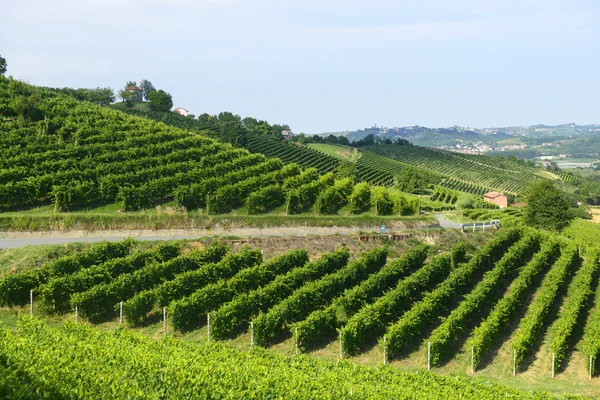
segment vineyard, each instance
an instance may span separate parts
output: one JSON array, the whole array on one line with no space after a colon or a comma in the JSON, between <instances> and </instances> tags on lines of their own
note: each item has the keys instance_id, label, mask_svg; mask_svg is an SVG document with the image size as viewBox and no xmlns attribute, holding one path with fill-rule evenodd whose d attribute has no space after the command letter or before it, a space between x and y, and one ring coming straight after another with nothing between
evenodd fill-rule
<instances>
[{"instance_id":1,"label":"vineyard","mask_svg":"<svg viewBox=\"0 0 600 400\"><path fill-rule=\"evenodd\" d=\"M354 186L352 182L336 181L331 172L339 161L307 147L281 143L269 138L248 135L249 147L258 154L210 138L211 131L185 130L77 100L49 89L32 86L0 76L0 95L9 102L0 104L0 113L5 116L0 123L0 211L19 210L52 204L55 212L88 209L116 203L123 212L147 209L166 203L189 210L201 210L206 214L226 214L242 208L247 214L269 213L276 209L288 215L316 210L320 214L336 214L341 208L349 205L349 198ZM388 187L393 181L393 175L362 167L358 169L368 182ZM395 210L368 205L361 212L374 208L377 214L391 215ZM170 123L189 128L184 122L193 120L179 116L168 119ZM30 108L24 111L16 105L30 101Z\"/></svg>"},{"instance_id":2,"label":"vineyard","mask_svg":"<svg viewBox=\"0 0 600 400\"><path fill-rule=\"evenodd\" d=\"M520 194L533 180L542 179L539 171L534 168L506 161L499 161L491 157L466 155L437 149L414 146L384 145L373 145L362 148L361 152L365 155L371 154L379 156L370 163L382 168L393 169L389 162L385 162L381 159L394 160L398 169L408 165L425 170L437 176L439 180L437 184L451 189L473 194L481 195L489 191L497 191L514 194ZM562 175L556 183L563 191L575 194L579 200L586 197L577 194L581 189L571 183L578 180L570 175ZM581 180L580 185L590 189L595 187L593 183Z\"/></svg>"},{"instance_id":3,"label":"vineyard","mask_svg":"<svg viewBox=\"0 0 600 400\"><path fill-rule=\"evenodd\" d=\"M150 364L159 354L150 349L173 345L172 352L187 351L196 347L170 338L156 342L125 329L113 334L99 334L81 324L82 320L94 324L116 323L133 329L157 324L177 336L202 331L206 341L244 341L255 348L250 354L239 353L217 343L198 347L197 356L215 366L219 357L245 358L242 364L268 356L284 364L301 362L316 365L328 365L299 355L306 352L321 352L323 348L339 348L337 356L344 359L377 352L382 363L402 364L404 359L420 359L422 367L441 368L464 352L470 354L465 366L476 374L494 361L493 350L502 344L515 354L504 368L517 374L526 372L532 357L550 357L540 353L540 338L546 337L553 361L552 372L557 374L573 362L574 340L582 340L585 364L569 366L596 376L598 363L588 364L600 354L598 339L598 271L600 267L599 252L590 246L579 249L575 242L522 228L500 230L486 245L473 251L460 243L445 254L426 244L414 245L391 259L388 247L377 247L353 256L346 247L311 259L305 250L290 250L265 261L260 250L247 248L235 253L218 243L185 252L177 242L168 242L138 251L131 240L101 244L52 260L41 267L7 275L0 283L0 306L71 320L75 314L80 325L70 323L65 330L57 331L23 316L16 333L4 328L0 354L0 368L22 369L23 351L43 354L36 362L52 357L62 341L70 342L76 337L88 344L67 357L71 364L44 372L57 376L63 368L81 368L98 382L110 369L80 362L99 340L131 343L131 354L146 353ZM355 379L341 389L373 395L392 387L366 388ZM284 342L297 357L291 361L258 349L281 346ZM201 367L174 357L172 363L185 362L186 368L173 366L172 385L184 378L177 372ZM52 380L29 374L14 375L33 386L52 384ZM97 355L108 360L124 357L114 345ZM41 386L49 393L60 393L62 386ZM381 374L400 374L386 367ZM86 385L75 381L71 384L85 390Z\"/></svg>"}]
</instances>

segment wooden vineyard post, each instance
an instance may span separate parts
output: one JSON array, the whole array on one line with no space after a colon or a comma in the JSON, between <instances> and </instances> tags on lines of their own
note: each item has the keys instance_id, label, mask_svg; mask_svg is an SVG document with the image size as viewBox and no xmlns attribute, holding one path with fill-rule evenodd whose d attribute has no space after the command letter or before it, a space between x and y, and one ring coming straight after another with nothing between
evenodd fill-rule
<instances>
[{"instance_id":1,"label":"wooden vineyard post","mask_svg":"<svg viewBox=\"0 0 600 400\"><path fill-rule=\"evenodd\" d=\"M555 354L553 351L552 356L552 378L555 378Z\"/></svg>"},{"instance_id":2,"label":"wooden vineyard post","mask_svg":"<svg viewBox=\"0 0 600 400\"><path fill-rule=\"evenodd\" d=\"M589 379L591 382L593 370L593 357L594 356L590 355L589 370Z\"/></svg>"},{"instance_id":3,"label":"wooden vineyard post","mask_svg":"<svg viewBox=\"0 0 600 400\"><path fill-rule=\"evenodd\" d=\"M252 320L250 323L251 342L251 347L255 346L254 345L254 324Z\"/></svg>"},{"instance_id":4,"label":"wooden vineyard post","mask_svg":"<svg viewBox=\"0 0 600 400\"><path fill-rule=\"evenodd\" d=\"M429 340L428 344L427 355L427 370L430 371L431 367L431 362L430 364L431 358L431 343Z\"/></svg>"},{"instance_id":5,"label":"wooden vineyard post","mask_svg":"<svg viewBox=\"0 0 600 400\"><path fill-rule=\"evenodd\" d=\"M298 329L299 328L295 327L295 355L297 355L299 354L298 339Z\"/></svg>"},{"instance_id":6,"label":"wooden vineyard post","mask_svg":"<svg viewBox=\"0 0 600 400\"><path fill-rule=\"evenodd\" d=\"M30 316L33 316L33 290L30 290Z\"/></svg>"},{"instance_id":7,"label":"wooden vineyard post","mask_svg":"<svg viewBox=\"0 0 600 400\"><path fill-rule=\"evenodd\" d=\"M383 354L383 364L386 365L387 365L387 338L388 337L384 336Z\"/></svg>"},{"instance_id":8,"label":"wooden vineyard post","mask_svg":"<svg viewBox=\"0 0 600 400\"><path fill-rule=\"evenodd\" d=\"M474 348L472 345L471 350L471 374L474 374Z\"/></svg>"},{"instance_id":9,"label":"wooden vineyard post","mask_svg":"<svg viewBox=\"0 0 600 400\"><path fill-rule=\"evenodd\" d=\"M513 352L513 376L516 376L516 349L514 349Z\"/></svg>"},{"instance_id":10,"label":"wooden vineyard post","mask_svg":"<svg viewBox=\"0 0 600 400\"><path fill-rule=\"evenodd\" d=\"M339 355L340 359L343 359L343 353L342 338L342 334L340 329L339 336L339 343L340 341L339 348Z\"/></svg>"},{"instance_id":11,"label":"wooden vineyard post","mask_svg":"<svg viewBox=\"0 0 600 400\"><path fill-rule=\"evenodd\" d=\"M119 317L119 322L121 326L123 323L123 303L121 300L120 304Z\"/></svg>"},{"instance_id":12,"label":"wooden vineyard post","mask_svg":"<svg viewBox=\"0 0 600 400\"><path fill-rule=\"evenodd\" d=\"M163 335L166 335L166 307L164 307L163 310Z\"/></svg>"},{"instance_id":13,"label":"wooden vineyard post","mask_svg":"<svg viewBox=\"0 0 600 400\"><path fill-rule=\"evenodd\" d=\"M75 314L76 324L78 324L78 306L75 306Z\"/></svg>"},{"instance_id":14,"label":"wooden vineyard post","mask_svg":"<svg viewBox=\"0 0 600 400\"><path fill-rule=\"evenodd\" d=\"M207 341L210 341L210 314L207 314Z\"/></svg>"}]
</instances>

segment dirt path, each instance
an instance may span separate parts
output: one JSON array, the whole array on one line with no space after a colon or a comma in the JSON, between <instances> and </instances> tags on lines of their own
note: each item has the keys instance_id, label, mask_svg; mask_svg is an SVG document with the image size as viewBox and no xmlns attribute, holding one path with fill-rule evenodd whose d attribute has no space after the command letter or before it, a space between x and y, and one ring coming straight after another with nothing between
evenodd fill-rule
<instances>
[{"instance_id":1,"label":"dirt path","mask_svg":"<svg viewBox=\"0 0 600 400\"><path fill-rule=\"evenodd\" d=\"M118 230L96 231L73 231L61 232L57 231L43 232L0 232L0 248L12 248L30 245L53 244L61 244L75 242L95 242L104 240L117 241L129 237L139 240L168 240L191 239L203 237L221 237L225 236L248 237L293 236L326 235L341 235L358 234L362 232L375 232L380 230L380 226L374 226L372 230L364 227L282 227L258 228L210 229L180 230L176 229L170 230ZM392 227L387 228L386 233L410 230L404 227ZM424 225L414 229L440 228L438 224Z\"/></svg>"}]
</instances>

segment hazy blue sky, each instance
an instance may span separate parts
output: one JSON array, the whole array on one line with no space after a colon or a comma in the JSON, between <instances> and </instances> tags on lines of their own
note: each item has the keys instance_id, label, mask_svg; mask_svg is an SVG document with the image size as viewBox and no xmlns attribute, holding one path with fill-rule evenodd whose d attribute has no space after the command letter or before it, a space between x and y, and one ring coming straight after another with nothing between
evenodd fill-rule
<instances>
[{"instance_id":1,"label":"hazy blue sky","mask_svg":"<svg viewBox=\"0 0 600 400\"><path fill-rule=\"evenodd\" d=\"M434 127L456 125L476 127L575 122L580 123L600 123L600 3L596 0L368 0L159 0L51 0L4 0L0 18L0 54L8 60L8 74L38 85L81 87L110 86L117 91L128 80L150 79L156 87L172 93L176 105L186 107L194 114L228 111L280 123L288 123L294 131L312 133L360 128L373 125L396 126L421 125Z\"/></svg>"}]
</instances>

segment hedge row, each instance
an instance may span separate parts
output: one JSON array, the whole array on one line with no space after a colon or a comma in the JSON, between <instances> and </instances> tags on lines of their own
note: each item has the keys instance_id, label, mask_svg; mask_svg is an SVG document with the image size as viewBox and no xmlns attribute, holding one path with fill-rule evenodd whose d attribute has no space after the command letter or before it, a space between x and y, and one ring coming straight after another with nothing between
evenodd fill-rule
<instances>
[{"instance_id":1,"label":"hedge row","mask_svg":"<svg viewBox=\"0 0 600 400\"><path fill-rule=\"evenodd\" d=\"M306 250L294 250L253 268L243 270L229 280L224 280L208 285L189 296L174 302L169 306L171 322L175 330L181 331L186 330L198 323L198 318L221 305L232 300L238 294L253 290L270 282L279 275L286 273L295 268L305 265L308 261L308 254Z\"/></svg>"},{"instance_id":2,"label":"hedge row","mask_svg":"<svg viewBox=\"0 0 600 400\"><path fill-rule=\"evenodd\" d=\"M528 308L525 317L521 320L511 345L516 352L515 363L518 368L527 352L531 350L536 338L543 328L546 318L560 291L564 286L569 276L575 265L579 261L578 248L574 245L569 245L563 251L561 256L547 275Z\"/></svg>"},{"instance_id":3,"label":"hedge row","mask_svg":"<svg viewBox=\"0 0 600 400\"><path fill-rule=\"evenodd\" d=\"M459 336L472 325L477 316L486 303L490 303L503 294L505 282L539 249L541 237L537 234L529 234L509 249L502 258L484 277L439 326L435 329L427 340L430 342L430 357L431 365L438 365L441 359L447 356L455 349L453 345Z\"/></svg>"},{"instance_id":4,"label":"hedge row","mask_svg":"<svg viewBox=\"0 0 600 400\"><path fill-rule=\"evenodd\" d=\"M388 327L386 334L387 338L387 353L390 358L397 356L409 343L414 342L425 328L436 321L449 301L456 299L468 290L480 277L486 271L492 268L494 264L502 255L507 247L520 238L521 232L516 229L505 231L483 248L479 250L469 262L452 271L448 279L418 302L395 323Z\"/></svg>"},{"instance_id":5,"label":"hedge row","mask_svg":"<svg viewBox=\"0 0 600 400\"><path fill-rule=\"evenodd\" d=\"M370 338L376 338L385 332L385 327L416 301L424 291L433 287L449 275L451 268L451 257L447 255L442 255L435 258L416 272L400 282L395 288L385 294L373 303L366 305L350 318L346 324L341 330L342 350L345 355L356 356Z\"/></svg>"},{"instance_id":6,"label":"hedge row","mask_svg":"<svg viewBox=\"0 0 600 400\"><path fill-rule=\"evenodd\" d=\"M70 311L70 298L75 293L83 292L101 283L109 283L119 275L133 272L144 267L152 262L165 262L178 256L180 251L178 243L162 243L147 251L143 252L139 252L129 256L110 260L104 263L87 268L73 274L54 278L40 287L40 294L43 307L47 310L53 312L64 313Z\"/></svg>"},{"instance_id":7,"label":"hedge row","mask_svg":"<svg viewBox=\"0 0 600 400\"><path fill-rule=\"evenodd\" d=\"M212 282L233 276L242 269L254 267L262 262L262 253L257 250L245 249L239 253L229 254L217 263L207 264L198 269L192 270L179 274L172 280L164 282L158 286L138 293L123 304L123 312L126 322L131 325L139 325L150 312L157 307L165 307L171 302L189 295Z\"/></svg>"},{"instance_id":8,"label":"hedge row","mask_svg":"<svg viewBox=\"0 0 600 400\"><path fill-rule=\"evenodd\" d=\"M274 307L266 313L262 313L254 320L255 340L260 346L266 346L281 330L287 324L293 323L305 318L317 308L322 307L345 290L354 286L367 278L371 274L382 268L386 261L387 249L383 248L377 248L362 254L360 258L337 272L328 275L317 281L309 283L297 290L289 297Z\"/></svg>"},{"instance_id":9,"label":"hedge row","mask_svg":"<svg viewBox=\"0 0 600 400\"><path fill-rule=\"evenodd\" d=\"M510 293L499 301L486 319L475 329L471 338L468 343L468 347L473 349L473 363L475 369L479 366L484 355L507 327L511 319L516 313L520 309L524 306L528 294L535 288L535 284L538 277L548 269L560 254L560 247L556 241L550 240L543 245L541 249L523 269L511 287Z\"/></svg>"},{"instance_id":10,"label":"hedge row","mask_svg":"<svg viewBox=\"0 0 600 400\"><path fill-rule=\"evenodd\" d=\"M421 267L427 256L427 245L420 245L396 261L389 263L379 271L373 274L366 280L359 285L346 291L343 295L334 300L328 307L313 312L304 320L294 325L294 333L297 329L296 342L300 350L305 351L315 346L319 341L335 335L336 329L346 323L348 319L362 308L364 304L368 304L383 293L396 285L401 278Z\"/></svg>"},{"instance_id":11,"label":"hedge row","mask_svg":"<svg viewBox=\"0 0 600 400\"><path fill-rule=\"evenodd\" d=\"M85 292L74 294L71 298L71 307L78 306L79 314L93 322L100 322L109 318L113 315L115 305L121 301L125 301L141 291L154 287L165 281L174 279L176 275L187 271L197 269L206 264L220 261L228 251L228 247L219 244L215 244L201 251L194 252L187 255L181 256L161 264L152 264L135 272L119 276L115 281L98 285Z\"/></svg>"},{"instance_id":12,"label":"hedge row","mask_svg":"<svg viewBox=\"0 0 600 400\"><path fill-rule=\"evenodd\" d=\"M559 368L567 353L570 338L581 314L589 299L593 292L591 287L598 273L599 262L598 253L589 253L586 260L574 278L570 287L566 303L561 311L553 329L554 333L551 343L551 348L555 355L555 367Z\"/></svg>"},{"instance_id":13,"label":"hedge row","mask_svg":"<svg viewBox=\"0 0 600 400\"><path fill-rule=\"evenodd\" d=\"M349 257L349 251L346 247L335 252L322 255L320 259L303 267L294 269L288 273L277 277L274 281L263 287L247 293L240 294L211 314L211 338L222 339L229 337L242 327L246 327L250 320L261 312L265 312L276 304L280 302L290 295L297 289L306 284L320 278L326 274L338 270L347 264Z\"/></svg>"},{"instance_id":14,"label":"hedge row","mask_svg":"<svg viewBox=\"0 0 600 400\"><path fill-rule=\"evenodd\" d=\"M91 266L102 263L113 258L122 257L129 253L130 249L133 245L133 241L128 239L120 242L103 242L90 248L82 252L62 257L48 263L42 267L37 269L27 270L7 277L0 281L0 305L4 306L23 305L29 303L30 290L35 290L42 284L46 283L49 279L75 273L78 271Z\"/></svg>"}]
</instances>

